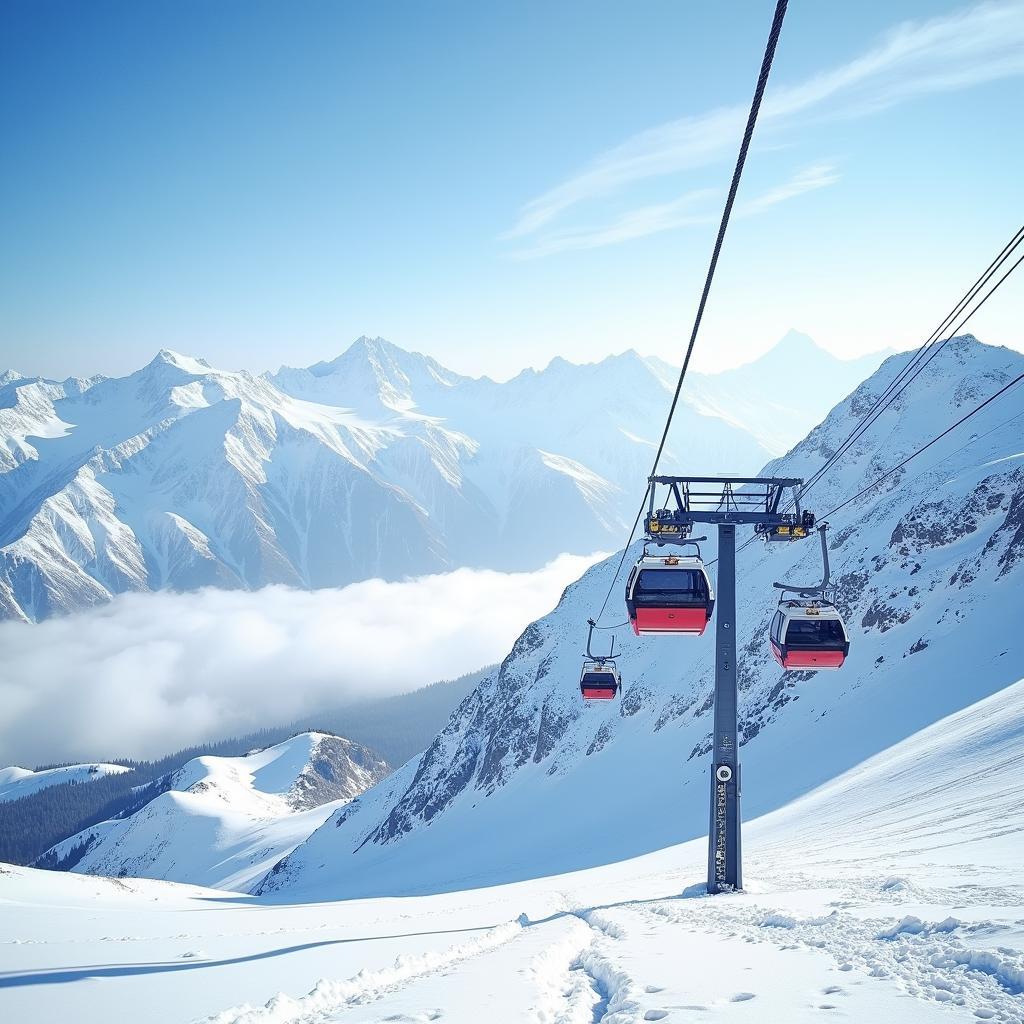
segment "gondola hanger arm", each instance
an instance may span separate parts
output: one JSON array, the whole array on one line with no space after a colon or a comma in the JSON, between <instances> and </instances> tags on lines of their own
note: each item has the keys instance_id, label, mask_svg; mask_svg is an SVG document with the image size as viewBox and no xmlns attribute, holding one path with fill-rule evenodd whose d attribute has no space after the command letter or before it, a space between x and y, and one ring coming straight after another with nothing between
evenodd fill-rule
<instances>
[{"instance_id":1,"label":"gondola hanger arm","mask_svg":"<svg viewBox=\"0 0 1024 1024\"><path fill-rule=\"evenodd\" d=\"M596 627L596 621L592 618L588 618L587 622L589 628L587 642L586 654L587 658L593 661L602 662L610 660L614 657L614 651L615 639L614 635L612 636L610 650L607 655L597 655L592 652L591 644L594 631Z\"/></svg>"},{"instance_id":2,"label":"gondola hanger arm","mask_svg":"<svg viewBox=\"0 0 1024 1024\"><path fill-rule=\"evenodd\" d=\"M823 521L817 528L820 537L823 566L823 577L820 585L797 585L777 582L773 583L773 587L781 591L795 593L802 597L823 596L829 585L830 579L830 568L826 535L828 523Z\"/></svg>"}]
</instances>

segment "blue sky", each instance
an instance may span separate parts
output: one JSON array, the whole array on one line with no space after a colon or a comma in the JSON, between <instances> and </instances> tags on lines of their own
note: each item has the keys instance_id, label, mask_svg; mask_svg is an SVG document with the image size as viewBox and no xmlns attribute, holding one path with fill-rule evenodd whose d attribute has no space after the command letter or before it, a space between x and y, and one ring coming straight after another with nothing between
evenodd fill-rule
<instances>
[{"instance_id":1,"label":"blue sky","mask_svg":"<svg viewBox=\"0 0 1024 1024\"><path fill-rule=\"evenodd\" d=\"M767 0L706 4L604 0L495 2L257 3L6 0L0 20L0 365L52 376L133 370L162 345L202 356L217 365L260 370L330 358L363 332L432 354L456 370L502 377L560 355L580 362L631 347L679 361L774 4ZM841 355L920 342L1023 219L1024 0L976 4L885 0L845 5L793 0L695 365L709 370L749 360L794 326ZM995 296L972 327L985 340L1024 348L1024 285L1017 279Z\"/></svg>"}]
</instances>

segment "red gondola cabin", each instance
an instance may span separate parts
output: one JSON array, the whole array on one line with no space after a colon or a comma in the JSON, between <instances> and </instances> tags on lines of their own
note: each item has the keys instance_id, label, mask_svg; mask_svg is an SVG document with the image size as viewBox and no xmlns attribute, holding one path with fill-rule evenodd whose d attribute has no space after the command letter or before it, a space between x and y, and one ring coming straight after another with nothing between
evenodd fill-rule
<instances>
[{"instance_id":1,"label":"red gondola cabin","mask_svg":"<svg viewBox=\"0 0 1024 1024\"><path fill-rule=\"evenodd\" d=\"M614 663L610 661L589 661L584 664L583 671L581 675L580 686L582 697L586 700L610 700L615 698L621 687L621 680L620 675Z\"/></svg>"},{"instance_id":2,"label":"red gondola cabin","mask_svg":"<svg viewBox=\"0 0 1024 1024\"><path fill-rule=\"evenodd\" d=\"M786 670L816 671L841 668L849 652L849 639L840 612L829 602L787 600L781 603L772 621L770 632L771 651L776 661Z\"/></svg>"},{"instance_id":3,"label":"red gondola cabin","mask_svg":"<svg viewBox=\"0 0 1024 1024\"><path fill-rule=\"evenodd\" d=\"M662 634L701 635L710 621L714 605L714 596L709 576L701 557L657 556L644 554L633 568L626 586L626 604L630 622L636 635Z\"/></svg>"}]
</instances>

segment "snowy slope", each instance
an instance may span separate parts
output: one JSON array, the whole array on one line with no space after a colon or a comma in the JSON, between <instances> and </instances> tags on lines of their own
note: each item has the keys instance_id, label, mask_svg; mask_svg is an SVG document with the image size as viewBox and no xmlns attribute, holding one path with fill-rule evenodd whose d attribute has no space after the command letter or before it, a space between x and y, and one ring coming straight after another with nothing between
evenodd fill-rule
<instances>
[{"instance_id":1,"label":"snowy slope","mask_svg":"<svg viewBox=\"0 0 1024 1024\"><path fill-rule=\"evenodd\" d=\"M121 765L100 763L70 765L36 771L14 766L0 769L0 802L17 799L31 795L50 786L70 782L88 782L107 775L123 773L132 770Z\"/></svg>"},{"instance_id":2,"label":"snowy slope","mask_svg":"<svg viewBox=\"0 0 1024 1024\"><path fill-rule=\"evenodd\" d=\"M1024 1021L1024 868L1019 855L1024 829L1024 683L1016 683L903 741L778 811L749 824L745 832L746 893L704 898L705 845L701 840L583 872L433 896L290 904L150 881L87 878L0 867L1 1017L11 1020L108 1024L112 1007L130 1007L152 1024L202 1020L222 1024L317 1024L431 1020L475 1024L483 1017L495 1024L616 1024L699 1019L721 1024L758 1020L812 1024L823 1019L920 1024Z\"/></svg>"},{"instance_id":3,"label":"snowy slope","mask_svg":"<svg viewBox=\"0 0 1024 1024\"><path fill-rule=\"evenodd\" d=\"M431 359L366 337L330 363L260 377L213 368L200 359L164 350L147 366L125 378L49 381L6 374L0 380L0 617L32 620L102 602L120 592L204 587L258 587L276 582L303 587L338 586L376 576L392 580L462 565L514 570L536 569L563 551L583 553L610 548L635 510L631 482L643 480L651 458L653 411L667 408L674 370L633 352L581 367L557 359L541 372L530 370L505 383L457 376ZM803 434L799 415L782 414L774 394L758 406L753 385L765 367L752 368L702 380L679 412L680 436L666 454L666 466L676 465L698 446L710 464L721 471L750 471ZM814 395L793 400L796 405L838 399L849 385L847 365L821 352L813 361L789 339L772 358L818 368L804 373Z\"/></svg>"},{"instance_id":4,"label":"snowy slope","mask_svg":"<svg viewBox=\"0 0 1024 1024\"><path fill-rule=\"evenodd\" d=\"M567 591L558 609L526 630L502 665L468 697L427 752L332 818L262 883L261 891L354 895L455 889L577 869L659 849L706 831L713 629L702 638L622 638L623 699L608 706L583 706L576 689L586 618L599 608L617 557L595 567ZM864 497L832 521L833 568L853 636L852 654L842 673L783 675L769 656L765 631L776 599L770 584L780 578L814 579L820 572L816 542L772 550L755 544L740 554L739 626L744 802L747 817L772 810L943 717L1024 676L1024 644L1017 624L1024 610L1021 565L1024 548L1024 455L1019 432L1024 397L1019 390L995 404L878 491ZM814 492L810 506L823 513L934 435L1024 367L1024 357L967 338L951 343ZM902 365L905 357L892 357L785 458L767 466L768 472L806 477L842 439ZM616 594L606 621L621 621L622 607Z\"/></svg>"},{"instance_id":5,"label":"snowy slope","mask_svg":"<svg viewBox=\"0 0 1024 1024\"><path fill-rule=\"evenodd\" d=\"M40 859L43 864L91 874L158 878L238 890L246 887L317 828L331 813L386 776L389 767L372 751L343 738L317 733L306 733L244 757L202 757L194 759L154 787L155 796L129 817L102 822L60 843Z\"/></svg>"}]
</instances>

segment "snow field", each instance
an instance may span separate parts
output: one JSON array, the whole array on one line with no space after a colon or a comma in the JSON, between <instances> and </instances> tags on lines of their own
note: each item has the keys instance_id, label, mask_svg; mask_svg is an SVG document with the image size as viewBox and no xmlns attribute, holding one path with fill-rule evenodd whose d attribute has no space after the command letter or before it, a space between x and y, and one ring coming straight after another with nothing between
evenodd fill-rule
<instances>
[{"instance_id":1,"label":"snow field","mask_svg":"<svg viewBox=\"0 0 1024 1024\"><path fill-rule=\"evenodd\" d=\"M0 1011L7 1020L58 1021L74 1007L75 1020L107 1024L111 1006L138 1003L152 1022L201 1021L211 1024L325 1024L329 1022L427 1021L556 1024L623 1024L648 1020L817 1021L832 1015L858 1021L996 1020L1010 1024L1023 1021L1024 887L1002 866L986 867L984 855L969 869L910 861L902 878L885 875L890 849L871 859L834 848L835 879L824 864L800 873L784 869L799 858L799 843L767 856L752 827L747 893L709 898L700 894L705 845L694 842L631 861L569 875L466 892L309 905L279 905L168 883L62 876L13 867L1 872Z\"/></svg>"},{"instance_id":2,"label":"snow field","mask_svg":"<svg viewBox=\"0 0 1024 1024\"><path fill-rule=\"evenodd\" d=\"M390 970L360 973L343 982L321 982L305 997L276 996L259 1010L244 1005L211 1017L209 1024L308 1024L331 1021L360 1022L442 1020L465 1024L480 1018L541 1024L616 1024L673 1019L819 1022L824 1012L859 1021L995 1020L1021 1022L1020 955L971 949L969 926L947 920L921 927L885 918L858 921L834 906L833 891L679 898L558 912L542 920L501 926L468 943L459 943L440 953L400 957ZM999 911L977 927L1000 930Z\"/></svg>"},{"instance_id":3,"label":"snow field","mask_svg":"<svg viewBox=\"0 0 1024 1024\"><path fill-rule=\"evenodd\" d=\"M347 1007L385 999L403 985L420 977L450 968L478 954L482 954L509 941L519 933L521 926L517 923L508 923L486 931L478 937L440 951L401 954L392 967L371 971L363 969L351 979L343 981L322 980L306 995L296 1000L282 993L274 997L262 1008L245 1007L229 1010L210 1018L210 1024L287 1024L335 1015Z\"/></svg>"}]
</instances>

